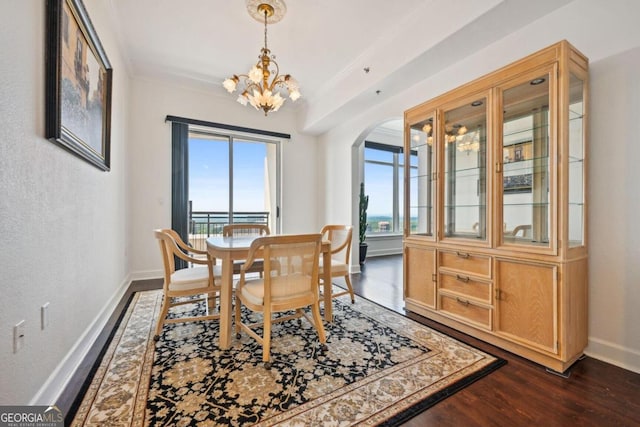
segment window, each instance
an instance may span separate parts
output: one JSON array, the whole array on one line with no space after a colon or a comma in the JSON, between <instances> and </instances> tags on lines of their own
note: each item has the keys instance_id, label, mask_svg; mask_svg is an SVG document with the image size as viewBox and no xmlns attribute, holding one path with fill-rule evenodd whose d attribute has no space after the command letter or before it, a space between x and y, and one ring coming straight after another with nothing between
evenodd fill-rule
<instances>
[{"instance_id":1,"label":"window","mask_svg":"<svg viewBox=\"0 0 640 427\"><path fill-rule=\"evenodd\" d=\"M278 215L279 181L278 164L279 143L256 138L217 134L212 132L190 130L188 142L188 188L190 240L197 240L198 236L204 237L221 233L225 224L242 222L261 223L267 224L274 233L279 230Z\"/></svg>"},{"instance_id":2,"label":"window","mask_svg":"<svg viewBox=\"0 0 640 427\"><path fill-rule=\"evenodd\" d=\"M403 215L403 198L404 156L402 147L366 141L364 155L365 162L364 169L365 192L369 195L368 221L367 235L394 234L402 233ZM415 157L412 153L412 164Z\"/></svg>"},{"instance_id":3,"label":"window","mask_svg":"<svg viewBox=\"0 0 640 427\"><path fill-rule=\"evenodd\" d=\"M172 168L171 190L172 196L171 226L182 238L196 248L204 249L206 238L211 235L220 234L224 223L245 222L260 222L268 224L273 233L280 232L280 161L281 141L292 138L287 134L167 115L165 120L171 122ZM177 268L184 267L181 260L177 260Z\"/></svg>"}]
</instances>

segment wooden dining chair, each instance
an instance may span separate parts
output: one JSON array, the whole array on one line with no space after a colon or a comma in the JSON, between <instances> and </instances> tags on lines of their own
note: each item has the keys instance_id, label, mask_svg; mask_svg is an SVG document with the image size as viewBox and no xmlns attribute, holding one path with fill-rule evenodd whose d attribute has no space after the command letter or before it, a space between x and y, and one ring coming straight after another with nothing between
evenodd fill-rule
<instances>
[{"instance_id":1,"label":"wooden dining chair","mask_svg":"<svg viewBox=\"0 0 640 427\"><path fill-rule=\"evenodd\" d=\"M168 229L158 229L153 231L159 243L164 267L164 276L162 309L156 326L155 341L159 340L164 324L200 320L209 320L219 318L219 314L209 314L214 309L216 299L220 291L220 286L216 284L216 280L221 281L221 267L214 265L215 261L204 251L192 248L186 244L174 230ZM190 298L183 298L182 297L203 296L206 303L205 315L192 317L167 318L169 308L198 301ZM175 270L175 256L196 266Z\"/></svg>"},{"instance_id":2,"label":"wooden dining chair","mask_svg":"<svg viewBox=\"0 0 640 427\"><path fill-rule=\"evenodd\" d=\"M518 234L521 233L521 237L525 238L530 237L531 231L531 226L532 225L529 224L525 225L519 225L514 228L511 233L512 236L517 237Z\"/></svg>"},{"instance_id":3,"label":"wooden dining chair","mask_svg":"<svg viewBox=\"0 0 640 427\"><path fill-rule=\"evenodd\" d=\"M235 223L233 224L228 224L223 226L223 237L242 236L263 236L270 235L269 225L256 223ZM261 260L256 260L250 272L262 272L262 267ZM234 261L234 274L240 274L240 268L244 261Z\"/></svg>"},{"instance_id":4,"label":"wooden dining chair","mask_svg":"<svg viewBox=\"0 0 640 427\"><path fill-rule=\"evenodd\" d=\"M262 236L266 235L270 235L270 231L269 226L265 224L253 223L235 223L233 224L228 224L223 226L223 237L237 236L256 235Z\"/></svg>"},{"instance_id":5,"label":"wooden dining chair","mask_svg":"<svg viewBox=\"0 0 640 427\"><path fill-rule=\"evenodd\" d=\"M352 303L355 303L355 296L350 278L350 256L352 241L352 226L348 225L325 225L321 230L324 240L329 240L331 243L331 277L344 277L347 286L347 290L333 293L332 298L348 294L350 295ZM319 273L320 280L324 277L323 260L321 256L320 260Z\"/></svg>"},{"instance_id":6,"label":"wooden dining chair","mask_svg":"<svg viewBox=\"0 0 640 427\"><path fill-rule=\"evenodd\" d=\"M238 339L242 330L261 344L263 348L263 361L268 370L271 366L270 352L272 324L298 318L304 317L316 328L322 350L326 350L326 337L320 313L318 292L317 288L319 257L321 248L322 234L314 234L269 236L256 239L250 247L247 261L242 266L236 293L235 330ZM241 309L243 305L253 311L262 313L263 321L258 323L243 323L241 317ZM263 277L250 279L246 275L257 257L263 257ZM296 310L293 314L283 315L273 319L272 313ZM302 309L311 306L312 318ZM262 337L255 331L256 327L263 330Z\"/></svg>"}]
</instances>

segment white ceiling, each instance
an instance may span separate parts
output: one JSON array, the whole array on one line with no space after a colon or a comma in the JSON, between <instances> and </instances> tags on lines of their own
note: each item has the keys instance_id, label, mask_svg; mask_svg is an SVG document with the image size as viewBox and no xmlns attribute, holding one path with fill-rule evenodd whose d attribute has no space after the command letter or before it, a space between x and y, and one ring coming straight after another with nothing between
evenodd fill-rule
<instances>
[{"instance_id":1,"label":"white ceiling","mask_svg":"<svg viewBox=\"0 0 640 427\"><path fill-rule=\"evenodd\" d=\"M283 20L268 27L269 48L275 54L282 71L291 74L299 81L303 97L294 104L288 99L283 109L295 109L300 115L300 130L316 133L326 130L346 114L352 114L449 66L462 56L472 53L530 22L570 2L564 0L286 0L287 12ZM263 26L248 14L244 0L108 0L125 60L132 76L198 83L215 93L226 93L220 84L227 76L247 72L255 62L263 43Z\"/></svg>"}]
</instances>

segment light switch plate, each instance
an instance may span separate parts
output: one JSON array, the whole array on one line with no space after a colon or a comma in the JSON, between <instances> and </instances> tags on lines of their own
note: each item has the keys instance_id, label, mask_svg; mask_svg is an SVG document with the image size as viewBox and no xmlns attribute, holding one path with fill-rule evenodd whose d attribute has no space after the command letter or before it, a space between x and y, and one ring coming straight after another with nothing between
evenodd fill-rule
<instances>
[{"instance_id":1,"label":"light switch plate","mask_svg":"<svg viewBox=\"0 0 640 427\"><path fill-rule=\"evenodd\" d=\"M46 329L49 325L49 302L47 302L41 306L41 328L42 330Z\"/></svg>"}]
</instances>

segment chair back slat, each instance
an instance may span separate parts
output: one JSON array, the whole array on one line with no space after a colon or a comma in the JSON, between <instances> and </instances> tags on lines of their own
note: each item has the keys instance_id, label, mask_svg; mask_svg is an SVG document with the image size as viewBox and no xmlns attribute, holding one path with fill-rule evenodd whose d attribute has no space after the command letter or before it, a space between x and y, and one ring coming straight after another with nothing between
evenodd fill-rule
<instances>
[{"instance_id":1,"label":"chair back slat","mask_svg":"<svg viewBox=\"0 0 640 427\"><path fill-rule=\"evenodd\" d=\"M349 264L352 238L352 226L344 225L326 225L322 230L323 237L331 242L331 253L333 258L341 262Z\"/></svg>"},{"instance_id":2,"label":"chair back slat","mask_svg":"<svg viewBox=\"0 0 640 427\"><path fill-rule=\"evenodd\" d=\"M165 282L167 282L169 278L175 271L175 260L173 255L174 251L172 248L172 243L176 246L175 241L172 242L173 237L168 234L163 230L155 230L154 232L155 236L158 240L161 252L161 255L163 262L165 277Z\"/></svg>"},{"instance_id":3,"label":"chair back slat","mask_svg":"<svg viewBox=\"0 0 640 427\"><path fill-rule=\"evenodd\" d=\"M252 245L250 252L262 250L262 255L264 262L265 296L269 293L272 286L277 285L279 294L292 292L300 293L302 289L312 295L317 295L318 263L322 238L322 234L305 234L301 235L286 235L262 237L255 240Z\"/></svg>"},{"instance_id":4,"label":"chair back slat","mask_svg":"<svg viewBox=\"0 0 640 427\"><path fill-rule=\"evenodd\" d=\"M249 223L237 223L235 224L228 224L223 227L223 235L224 237L257 235L262 236L270 235L270 230L267 224Z\"/></svg>"}]
</instances>

